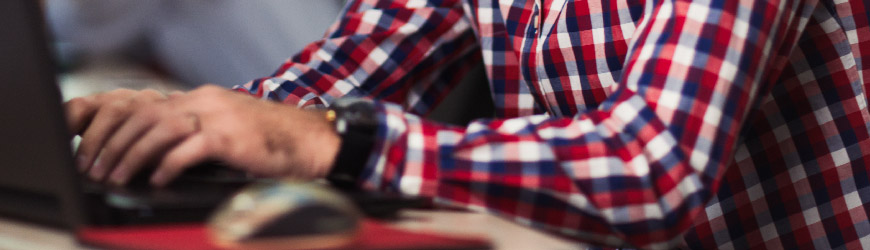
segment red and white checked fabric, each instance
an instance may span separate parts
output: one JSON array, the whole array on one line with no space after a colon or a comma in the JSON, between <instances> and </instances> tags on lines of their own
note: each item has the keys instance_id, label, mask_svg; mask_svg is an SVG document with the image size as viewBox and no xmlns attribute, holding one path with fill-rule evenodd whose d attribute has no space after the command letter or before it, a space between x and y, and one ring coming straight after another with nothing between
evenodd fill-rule
<instances>
[{"instance_id":1,"label":"red and white checked fabric","mask_svg":"<svg viewBox=\"0 0 870 250\"><path fill-rule=\"evenodd\" d=\"M683 246L695 248L843 248L870 247L870 173L870 114L867 109L865 78L870 77L870 30L868 1L735 0L731 1L694 0L431 0L352 0L326 35L286 62L273 76L254 80L238 90L300 107L322 107L345 95L378 99L380 125L377 141L360 182L364 187L431 197L440 204L490 212L533 226L599 244L656 248ZM445 97L466 71L481 60L485 63L498 118L477 120L464 128L439 124L421 118Z\"/></svg>"}]
</instances>

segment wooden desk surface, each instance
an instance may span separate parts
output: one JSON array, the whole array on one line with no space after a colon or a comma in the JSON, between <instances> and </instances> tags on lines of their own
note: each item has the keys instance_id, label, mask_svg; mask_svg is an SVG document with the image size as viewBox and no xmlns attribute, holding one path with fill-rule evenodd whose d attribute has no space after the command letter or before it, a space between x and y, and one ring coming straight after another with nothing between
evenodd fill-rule
<instances>
[{"instance_id":1,"label":"wooden desk surface","mask_svg":"<svg viewBox=\"0 0 870 250\"><path fill-rule=\"evenodd\" d=\"M50 228L17 221L10 220L5 218L0 218L0 249L20 250L41 249L56 249L60 250L75 249L89 249L79 246L71 233L58 229Z\"/></svg>"},{"instance_id":2,"label":"wooden desk surface","mask_svg":"<svg viewBox=\"0 0 870 250\"><path fill-rule=\"evenodd\" d=\"M490 239L493 244L493 249L502 250L553 249L557 250L576 249L586 249L590 247L581 243L573 242L522 226L512 222L489 214L457 211L433 211L411 210L403 212L402 219L394 223L396 227L413 231L424 232L435 232L441 234L462 236L467 235L478 235Z\"/></svg>"},{"instance_id":3,"label":"wooden desk surface","mask_svg":"<svg viewBox=\"0 0 870 250\"><path fill-rule=\"evenodd\" d=\"M470 235L476 235L488 238L493 242L494 249L503 250L548 249L562 250L587 248L584 245L572 242L521 226L491 215L478 213L451 211L433 211L412 210L403 212L402 219L393 224L398 228L421 232L434 232L442 234L465 236ZM67 250L90 249L83 246L79 246L71 233L61 230L0 218L0 249L23 250L50 249Z\"/></svg>"}]
</instances>

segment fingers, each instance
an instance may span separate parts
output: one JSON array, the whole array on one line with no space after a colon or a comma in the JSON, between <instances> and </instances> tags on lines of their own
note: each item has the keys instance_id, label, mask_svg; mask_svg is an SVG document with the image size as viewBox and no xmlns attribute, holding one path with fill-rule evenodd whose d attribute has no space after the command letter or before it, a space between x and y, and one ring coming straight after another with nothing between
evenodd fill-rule
<instances>
[{"instance_id":1,"label":"fingers","mask_svg":"<svg viewBox=\"0 0 870 250\"><path fill-rule=\"evenodd\" d=\"M111 141L108 145L103 155L105 163L114 165L108 180L114 184L121 185L126 183L130 177L147 163L152 162L151 159L156 159L166 153L167 149L171 147L187 137L195 133L199 130L199 121L197 116L191 114L181 118L174 118L164 119L157 123L152 129L148 131L138 140L134 141L129 139L133 132L129 135L120 135L127 132L119 130L117 134L112 140L118 139L119 142L133 142L132 146L129 146L129 150L125 150L117 165L114 164L119 154L113 152L110 155Z\"/></svg>"},{"instance_id":2,"label":"fingers","mask_svg":"<svg viewBox=\"0 0 870 250\"><path fill-rule=\"evenodd\" d=\"M117 130L107 140L99 155L99 162L89 169L89 174L93 180L102 180L105 175L112 170L120 157L135 141L149 130L156 121L158 114L154 112L140 112L131 116Z\"/></svg>"},{"instance_id":3,"label":"fingers","mask_svg":"<svg viewBox=\"0 0 870 250\"><path fill-rule=\"evenodd\" d=\"M106 104L121 100L125 100L140 93L129 89L119 89L108 92L89 96L74 98L64 104L64 108L67 116L67 126L72 134L79 134L84 131L92 119L101 107ZM146 95L160 94L157 92L152 90L140 91Z\"/></svg>"},{"instance_id":4,"label":"fingers","mask_svg":"<svg viewBox=\"0 0 870 250\"><path fill-rule=\"evenodd\" d=\"M82 134L82 140L76 153L76 159L79 170L83 172L90 170L92 177L100 180L107 170L105 164L101 164L95 160L103 150L108 139L113 137L116 131L122 124L126 123L128 117L137 109L148 104L153 104L158 100L163 99L162 95L154 91L144 91L133 93L115 91L105 96L99 96L92 98L91 108L96 110L96 114L86 122L76 121L72 122L77 130L85 130ZM123 144L115 143L111 149L114 152L123 151ZM78 128L84 124L87 124L85 128ZM77 120L84 116L80 116L72 119ZM116 97L118 96L126 96L126 98ZM73 110L78 108L71 107ZM127 136L131 139L136 138Z\"/></svg>"},{"instance_id":5,"label":"fingers","mask_svg":"<svg viewBox=\"0 0 870 250\"><path fill-rule=\"evenodd\" d=\"M173 91L168 94L168 98L170 99L174 99L182 97L186 95L184 92L175 90L177 91Z\"/></svg>"},{"instance_id":6,"label":"fingers","mask_svg":"<svg viewBox=\"0 0 870 250\"><path fill-rule=\"evenodd\" d=\"M66 117L67 127L72 135L81 133L89 122L93 118L96 113L98 105L96 103L93 96L89 96L85 97L81 97L72 99L66 102L64 106Z\"/></svg>"},{"instance_id":7,"label":"fingers","mask_svg":"<svg viewBox=\"0 0 870 250\"><path fill-rule=\"evenodd\" d=\"M97 161L95 165L95 159L106 141L109 137L126 119L129 114L127 104L123 102L117 102L109 106L101 108L97 113L91 123L82 136L82 140L76 153L76 159L79 170L84 171L91 169L92 174L102 172L102 170L96 170L104 167ZM95 166L91 166L93 163Z\"/></svg>"},{"instance_id":8,"label":"fingers","mask_svg":"<svg viewBox=\"0 0 870 250\"><path fill-rule=\"evenodd\" d=\"M151 184L159 187L164 186L170 181L175 178L186 168L209 159L213 156L207 143L203 133L197 133L187 138L171 150L167 152L150 180Z\"/></svg>"}]
</instances>

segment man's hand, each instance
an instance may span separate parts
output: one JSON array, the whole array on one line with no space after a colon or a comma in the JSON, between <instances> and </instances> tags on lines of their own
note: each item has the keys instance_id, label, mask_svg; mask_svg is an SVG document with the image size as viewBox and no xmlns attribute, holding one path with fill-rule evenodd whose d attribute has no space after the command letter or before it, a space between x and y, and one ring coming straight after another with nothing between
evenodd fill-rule
<instances>
[{"instance_id":1,"label":"man's hand","mask_svg":"<svg viewBox=\"0 0 870 250\"><path fill-rule=\"evenodd\" d=\"M339 147L339 138L323 115L312 111L306 111L272 102L260 100L247 95L212 86L206 86L187 93L172 94L168 97L154 91L146 90L142 91L120 90L71 100L65 104L69 127L73 133L81 135L82 140L76 155L77 167L95 180L106 180L121 185L147 164L157 164L157 169L151 179L152 184L162 186L174 178L186 168L207 160L217 160L257 175L308 178L324 177L332 164Z\"/></svg>"}]
</instances>

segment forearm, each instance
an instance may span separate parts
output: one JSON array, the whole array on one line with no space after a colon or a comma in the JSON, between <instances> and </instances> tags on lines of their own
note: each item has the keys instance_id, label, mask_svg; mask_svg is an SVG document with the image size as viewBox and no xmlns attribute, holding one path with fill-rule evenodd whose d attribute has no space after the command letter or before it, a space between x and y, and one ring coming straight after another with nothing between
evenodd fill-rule
<instances>
[{"instance_id":1,"label":"forearm","mask_svg":"<svg viewBox=\"0 0 870 250\"><path fill-rule=\"evenodd\" d=\"M368 167L363 173L361 180L366 188L385 190L434 198L438 204L494 213L527 224L601 244L620 245L630 239L637 245L642 235L656 235L658 240L673 238L690 225L689 209L698 209L706 198L702 178L688 163L688 158L672 149L679 147L678 142L660 126L641 125L637 119L650 111L649 107L630 107L639 103L625 100L612 112L627 112L629 115L614 115L610 112L592 112L572 118L556 118L543 115L510 119L478 120L464 128L430 122L403 112L398 106L382 105L380 120L384 125L377 133L383 140L376 144ZM677 216L678 221L664 219ZM655 125L661 121L647 121ZM645 227L636 227L641 222Z\"/></svg>"},{"instance_id":2,"label":"forearm","mask_svg":"<svg viewBox=\"0 0 870 250\"><path fill-rule=\"evenodd\" d=\"M431 89L449 90L451 83L443 81L438 74L451 65L468 63L459 59L478 51L470 25L464 15L459 1L447 1L418 5L410 2L403 5L390 1L361 0L350 2L341 17L327 33L326 37L309 45L301 52L286 62L271 76L258 79L236 88L259 97L270 99L301 107L316 106L327 106L336 99L344 96L363 97L413 105L415 95Z\"/></svg>"}]
</instances>

